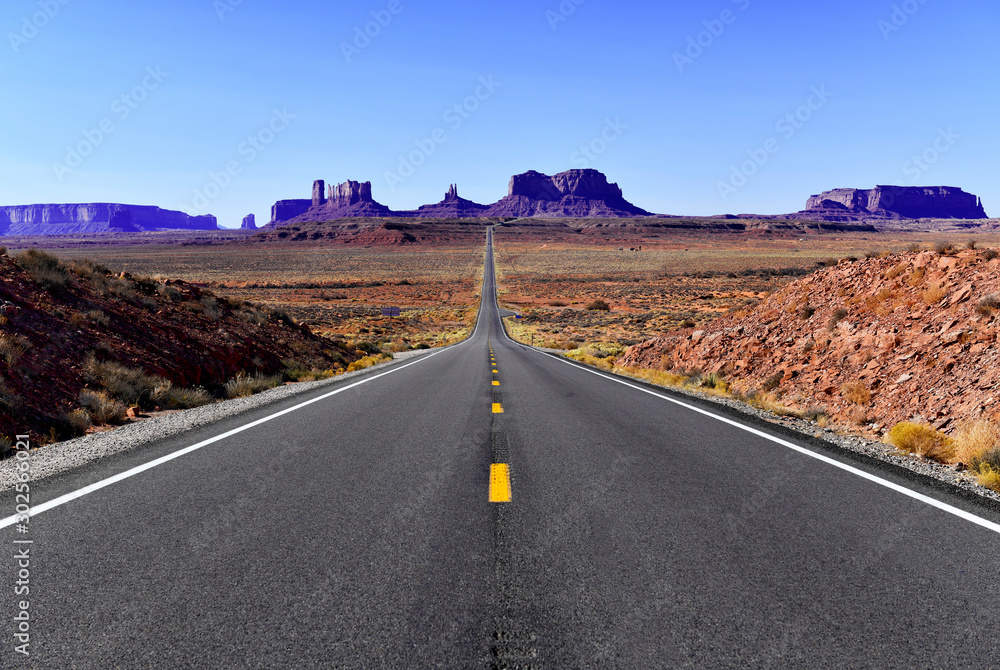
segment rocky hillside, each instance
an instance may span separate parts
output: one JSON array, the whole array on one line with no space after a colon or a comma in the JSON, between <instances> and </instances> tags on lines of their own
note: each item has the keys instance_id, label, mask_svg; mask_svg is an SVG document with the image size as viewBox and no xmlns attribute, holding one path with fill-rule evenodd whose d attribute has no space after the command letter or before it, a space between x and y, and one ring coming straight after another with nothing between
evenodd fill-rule
<instances>
[{"instance_id":1,"label":"rocky hillside","mask_svg":"<svg viewBox=\"0 0 1000 670\"><path fill-rule=\"evenodd\" d=\"M689 329L634 345L618 360L618 365L673 370L699 370L724 373L735 389L744 393L774 392L784 404L801 409L821 408L840 422L857 426L876 436L899 421L916 419L948 432L965 419L993 413L1000 393L1000 351L997 347L997 312L1000 308L1000 261L996 251L967 249L959 252L943 249L845 261L789 284L754 307L725 316L702 330Z\"/></svg>"},{"instance_id":2,"label":"rocky hillside","mask_svg":"<svg viewBox=\"0 0 1000 670\"><path fill-rule=\"evenodd\" d=\"M114 423L122 404L148 410L177 408L211 401L233 393L232 380L237 377L252 387L255 379L276 383L315 371L340 370L363 355L310 333L307 327L295 325L287 316L247 303L229 300L190 284L114 273L90 262L67 266L47 254L31 251L13 258L0 254L0 442L25 431L41 442L72 436L86 430L89 423Z\"/></svg>"}]
</instances>

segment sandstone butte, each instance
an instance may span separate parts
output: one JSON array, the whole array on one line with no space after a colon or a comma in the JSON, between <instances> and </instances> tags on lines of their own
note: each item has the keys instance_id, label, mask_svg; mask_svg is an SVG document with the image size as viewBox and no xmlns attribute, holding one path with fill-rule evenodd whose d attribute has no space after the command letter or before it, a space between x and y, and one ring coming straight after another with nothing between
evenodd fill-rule
<instances>
[{"instance_id":1,"label":"sandstone butte","mask_svg":"<svg viewBox=\"0 0 1000 670\"><path fill-rule=\"evenodd\" d=\"M950 433L964 420L992 414L1000 391L1000 352L997 348L997 298L1000 294L1000 259L984 251L966 250L951 256L929 252L898 254L880 258L848 260L787 285L753 307L728 314L700 330L688 329L633 345L616 363L625 366L724 373L735 391L748 393L776 383L781 403L797 409L822 408L840 424L859 426L865 434L879 436L899 421L916 420ZM861 404L846 399L843 384L857 381L871 392L871 401Z\"/></svg>"}]
</instances>

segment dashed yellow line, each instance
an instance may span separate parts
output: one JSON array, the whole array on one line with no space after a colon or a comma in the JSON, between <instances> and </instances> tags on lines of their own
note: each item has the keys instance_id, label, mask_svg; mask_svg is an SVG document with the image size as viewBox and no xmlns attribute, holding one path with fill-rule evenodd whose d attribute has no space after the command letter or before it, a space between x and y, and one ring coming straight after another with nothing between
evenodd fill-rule
<instances>
[{"instance_id":1,"label":"dashed yellow line","mask_svg":"<svg viewBox=\"0 0 1000 670\"><path fill-rule=\"evenodd\" d=\"M492 413L497 414L504 413L504 410L501 403L492 403Z\"/></svg>"},{"instance_id":2,"label":"dashed yellow line","mask_svg":"<svg viewBox=\"0 0 1000 670\"><path fill-rule=\"evenodd\" d=\"M497 380L494 380L492 383L493 386L499 386L500 384L501 383Z\"/></svg>"},{"instance_id":3,"label":"dashed yellow line","mask_svg":"<svg viewBox=\"0 0 1000 670\"><path fill-rule=\"evenodd\" d=\"M511 501L511 491L509 467L508 463L492 463L490 472L489 501L493 503L506 503Z\"/></svg>"}]
</instances>

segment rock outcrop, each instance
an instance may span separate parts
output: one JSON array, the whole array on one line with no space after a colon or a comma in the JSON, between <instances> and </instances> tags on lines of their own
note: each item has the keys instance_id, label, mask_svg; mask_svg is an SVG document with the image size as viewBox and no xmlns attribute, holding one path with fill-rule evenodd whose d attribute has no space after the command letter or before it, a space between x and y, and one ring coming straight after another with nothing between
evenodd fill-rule
<instances>
[{"instance_id":1,"label":"rock outcrop","mask_svg":"<svg viewBox=\"0 0 1000 670\"><path fill-rule=\"evenodd\" d=\"M475 218L482 217L489 206L479 204L458 196L457 184L451 184L444 198L441 202L431 205L426 205L419 207L415 214L421 217L446 218Z\"/></svg>"},{"instance_id":2,"label":"rock outcrop","mask_svg":"<svg viewBox=\"0 0 1000 670\"><path fill-rule=\"evenodd\" d=\"M839 422L866 427L877 435L899 421L917 419L948 430L963 420L994 412L1000 380L1000 350L997 346L1000 314L995 307L1000 290L1000 259L985 251L966 250L949 257L930 252L900 254L857 261L848 260L787 285L751 309L734 312L700 329L687 329L628 348L618 365L676 370L700 370L725 373L736 390L746 393L761 389L779 394L781 403L801 409L820 406Z\"/></svg>"},{"instance_id":3,"label":"rock outcrop","mask_svg":"<svg viewBox=\"0 0 1000 670\"><path fill-rule=\"evenodd\" d=\"M624 199L622 191L617 184L608 182L605 175L594 169L571 170L550 176L534 171L512 176L509 183L508 196L490 206L486 212L486 216L516 217L551 216L566 217L618 217L651 216L650 213L635 206Z\"/></svg>"},{"instance_id":4,"label":"rock outcrop","mask_svg":"<svg viewBox=\"0 0 1000 670\"><path fill-rule=\"evenodd\" d=\"M843 220L851 218L920 219L926 218L941 219L988 219L980 198L959 188L946 186L918 187L880 185L870 190L846 188L836 189L812 196L808 199L805 211L798 213L806 217L819 217L828 220Z\"/></svg>"},{"instance_id":5,"label":"rock outcrop","mask_svg":"<svg viewBox=\"0 0 1000 670\"><path fill-rule=\"evenodd\" d=\"M331 184L328 188L328 198L322 199L324 180L315 180L313 187L313 197L308 200L286 200L278 201L272 206L271 227L279 226L292 222L314 221L353 217L382 217L406 215L394 213L387 207L375 201L372 197L371 182L348 181L335 186Z\"/></svg>"},{"instance_id":6,"label":"rock outcrop","mask_svg":"<svg viewBox=\"0 0 1000 670\"><path fill-rule=\"evenodd\" d=\"M107 232L132 232L170 230L218 230L216 217L211 215L191 216L183 212L163 209L159 207L109 203L91 203L87 204L40 204L0 207L0 235L49 235L83 233L88 234Z\"/></svg>"},{"instance_id":7,"label":"rock outcrop","mask_svg":"<svg viewBox=\"0 0 1000 670\"><path fill-rule=\"evenodd\" d=\"M241 225L241 229L248 230L256 230L257 226L255 220L255 215L252 213L244 217Z\"/></svg>"}]
</instances>

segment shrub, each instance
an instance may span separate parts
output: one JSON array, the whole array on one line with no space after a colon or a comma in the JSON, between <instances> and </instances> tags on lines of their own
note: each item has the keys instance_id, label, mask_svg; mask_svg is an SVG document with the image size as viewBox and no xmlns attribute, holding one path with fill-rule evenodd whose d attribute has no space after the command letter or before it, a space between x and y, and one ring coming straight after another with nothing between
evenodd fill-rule
<instances>
[{"instance_id":1,"label":"shrub","mask_svg":"<svg viewBox=\"0 0 1000 670\"><path fill-rule=\"evenodd\" d=\"M6 361L8 366L13 367L17 362L31 346L30 342L20 335L0 333L0 353Z\"/></svg>"},{"instance_id":2,"label":"shrub","mask_svg":"<svg viewBox=\"0 0 1000 670\"><path fill-rule=\"evenodd\" d=\"M1000 254L996 249L987 249L984 255L985 260L990 261L998 257Z\"/></svg>"},{"instance_id":3,"label":"shrub","mask_svg":"<svg viewBox=\"0 0 1000 670\"><path fill-rule=\"evenodd\" d=\"M950 460L954 454L954 442L947 436L929 426L904 421L897 424L889 431L886 438L888 442L898 449L907 453L915 453L926 458L942 462Z\"/></svg>"},{"instance_id":4,"label":"shrub","mask_svg":"<svg viewBox=\"0 0 1000 670\"><path fill-rule=\"evenodd\" d=\"M772 391L779 386L784 376L782 372L778 372L768 378L763 382L761 387L763 391L768 392Z\"/></svg>"},{"instance_id":5,"label":"shrub","mask_svg":"<svg viewBox=\"0 0 1000 670\"><path fill-rule=\"evenodd\" d=\"M125 404L110 397L104 392L85 389L80 392L79 398L82 405L89 410L90 416L95 423L117 425L123 423L125 419L127 408Z\"/></svg>"},{"instance_id":6,"label":"shrub","mask_svg":"<svg viewBox=\"0 0 1000 670\"><path fill-rule=\"evenodd\" d=\"M585 310L596 311L610 311L611 307L605 300L601 298L597 298L585 306Z\"/></svg>"},{"instance_id":7,"label":"shrub","mask_svg":"<svg viewBox=\"0 0 1000 670\"><path fill-rule=\"evenodd\" d=\"M556 307L562 307L567 306L567 302L563 300L551 300L547 303L551 306Z\"/></svg>"},{"instance_id":8,"label":"shrub","mask_svg":"<svg viewBox=\"0 0 1000 670\"><path fill-rule=\"evenodd\" d=\"M830 419L828 411L821 407L811 407L802 412L802 418L810 421L814 421L824 427L826 426Z\"/></svg>"},{"instance_id":9,"label":"shrub","mask_svg":"<svg viewBox=\"0 0 1000 670\"><path fill-rule=\"evenodd\" d=\"M281 375L260 375L250 376L241 371L236 377L229 380L225 385L225 391L228 398L234 398L247 397L259 392L275 387L282 383L283 379Z\"/></svg>"},{"instance_id":10,"label":"shrub","mask_svg":"<svg viewBox=\"0 0 1000 670\"><path fill-rule=\"evenodd\" d=\"M867 405L870 401L872 396L871 392L863 382L856 379L844 383L841 388L841 395L848 401L861 406Z\"/></svg>"},{"instance_id":11,"label":"shrub","mask_svg":"<svg viewBox=\"0 0 1000 670\"><path fill-rule=\"evenodd\" d=\"M817 309L807 304L798 309L798 316L804 320L807 320L812 317L816 310Z\"/></svg>"},{"instance_id":12,"label":"shrub","mask_svg":"<svg viewBox=\"0 0 1000 670\"><path fill-rule=\"evenodd\" d=\"M934 247L934 251L940 255L945 255L953 251L953 245L949 241L942 240L935 243Z\"/></svg>"},{"instance_id":13,"label":"shrub","mask_svg":"<svg viewBox=\"0 0 1000 670\"><path fill-rule=\"evenodd\" d=\"M1000 470L994 468L990 466L985 465L977 477L980 484L996 492L1000 492Z\"/></svg>"},{"instance_id":14,"label":"shrub","mask_svg":"<svg viewBox=\"0 0 1000 670\"><path fill-rule=\"evenodd\" d=\"M1000 425L993 421L982 419L966 421L960 424L954 437L955 447L954 460L971 465L975 459L988 452L1000 448Z\"/></svg>"},{"instance_id":15,"label":"shrub","mask_svg":"<svg viewBox=\"0 0 1000 670\"><path fill-rule=\"evenodd\" d=\"M73 285L73 280L69 271L56 257L45 252L34 249L30 249L16 257L16 261L32 278L37 284L54 295L60 295Z\"/></svg>"},{"instance_id":16,"label":"shrub","mask_svg":"<svg viewBox=\"0 0 1000 670\"><path fill-rule=\"evenodd\" d=\"M214 398L202 387L186 388L174 388L171 382L165 380L154 389L150 396L150 401L163 408L174 409L185 409L202 406L214 402Z\"/></svg>"},{"instance_id":17,"label":"shrub","mask_svg":"<svg viewBox=\"0 0 1000 670\"><path fill-rule=\"evenodd\" d=\"M908 281L909 285L915 287L921 284L925 275L926 271L926 267L920 267L914 269L910 275Z\"/></svg>"},{"instance_id":18,"label":"shrub","mask_svg":"<svg viewBox=\"0 0 1000 670\"><path fill-rule=\"evenodd\" d=\"M936 304L946 297L948 293L941 283L936 283L927 289L920 295L923 301L930 305Z\"/></svg>"},{"instance_id":19,"label":"shrub","mask_svg":"<svg viewBox=\"0 0 1000 670\"><path fill-rule=\"evenodd\" d=\"M90 413L84 408L78 408L64 415L64 421L74 436L79 436L85 434L92 424L92 419Z\"/></svg>"},{"instance_id":20,"label":"shrub","mask_svg":"<svg viewBox=\"0 0 1000 670\"><path fill-rule=\"evenodd\" d=\"M1000 308L1000 297L996 294L990 294L980 299L976 308L976 312L981 315L986 316L991 315L994 310Z\"/></svg>"},{"instance_id":21,"label":"shrub","mask_svg":"<svg viewBox=\"0 0 1000 670\"><path fill-rule=\"evenodd\" d=\"M146 374L143 370L136 368L130 368L114 362L100 362L91 354L84 363L84 372L94 381L102 385L109 395L129 405L148 407L151 401L151 396L154 390L167 382L162 378L155 375Z\"/></svg>"},{"instance_id":22,"label":"shrub","mask_svg":"<svg viewBox=\"0 0 1000 670\"><path fill-rule=\"evenodd\" d=\"M378 354L366 356L358 360L351 363L347 368L347 372L351 372L367 368L385 361L392 360L392 356L384 353L380 353Z\"/></svg>"},{"instance_id":23,"label":"shrub","mask_svg":"<svg viewBox=\"0 0 1000 670\"><path fill-rule=\"evenodd\" d=\"M891 280L896 278L900 276L908 267L908 262L902 262L888 270L884 275L885 280Z\"/></svg>"},{"instance_id":24,"label":"shrub","mask_svg":"<svg viewBox=\"0 0 1000 670\"><path fill-rule=\"evenodd\" d=\"M696 326L696 322L689 318L682 320L679 324L678 328L692 328Z\"/></svg>"},{"instance_id":25,"label":"shrub","mask_svg":"<svg viewBox=\"0 0 1000 670\"><path fill-rule=\"evenodd\" d=\"M966 246L966 248L970 250L975 250L977 247L977 242L975 239L971 238L967 241Z\"/></svg>"},{"instance_id":26,"label":"shrub","mask_svg":"<svg viewBox=\"0 0 1000 670\"><path fill-rule=\"evenodd\" d=\"M18 396L8 389L6 380L0 377L0 408L1 408L7 411L15 411L19 409L21 405L21 400Z\"/></svg>"},{"instance_id":27,"label":"shrub","mask_svg":"<svg viewBox=\"0 0 1000 670\"><path fill-rule=\"evenodd\" d=\"M827 325L828 330L833 331L836 327L839 322L845 318L848 314L847 310L843 308L838 308L832 313Z\"/></svg>"},{"instance_id":28,"label":"shrub","mask_svg":"<svg viewBox=\"0 0 1000 670\"><path fill-rule=\"evenodd\" d=\"M922 246L918 243L914 242L909 245L906 249L907 252L912 253L916 253L922 251Z\"/></svg>"}]
</instances>

